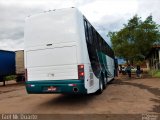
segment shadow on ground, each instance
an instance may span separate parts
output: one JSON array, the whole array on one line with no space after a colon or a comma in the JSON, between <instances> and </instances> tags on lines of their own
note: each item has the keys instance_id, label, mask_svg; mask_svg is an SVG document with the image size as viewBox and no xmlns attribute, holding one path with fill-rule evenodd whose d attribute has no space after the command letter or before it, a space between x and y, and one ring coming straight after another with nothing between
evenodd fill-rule
<instances>
[{"instance_id":1,"label":"shadow on ground","mask_svg":"<svg viewBox=\"0 0 160 120\"><path fill-rule=\"evenodd\" d=\"M61 95L51 100L46 104L48 104L52 105L53 104L57 104L55 105L62 104L60 105L65 104L63 105L69 104L67 105L74 104L75 105L80 103L83 102L87 102L94 98L94 95Z\"/></svg>"},{"instance_id":2,"label":"shadow on ground","mask_svg":"<svg viewBox=\"0 0 160 120\"><path fill-rule=\"evenodd\" d=\"M0 88L15 87L18 86L24 86L25 84L25 82L17 82L19 83L15 82L16 83L10 83L8 84L7 82L5 86L2 85L4 84L0 84ZM0 81L0 83L1 83L1 82Z\"/></svg>"},{"instance_id":3,"label":"shadow on ground","mask_svg":"<svg viewBox=\"0 0 160 120\"><path fill-rule=\"evenodd\" d=\"M48 100L48 101L43 102L37 106L38 108L42 109L47 107L48 109L57 108L59 109L59 106L63 106L64 109L70 109L74 110L81 109L85 108L87 104L89 104L92 99L93 101L93 97L94 98L97 96L90 94L92 95L57 95L57 96L53 98Z\"/></svg>"},{"instance_id":4,"label":"shadow on ground","mask_svg":"<svg viewBox=\"0 0 160 120\"><path fill-rule=\"evenodd\" d=\"M150 86L145 85L143 84L130 82L130 81L128 78L124 80L118 79L113 81L111 84L118 85L127 85L137 87L141 89L147 90L149 92L153 94L159 98L159 99L153 99L149 100L154 102L159 104L158 105L154 105L153 109L151 110L153 111L147 111L149 112L153 112L160 113L160 90L159 88L154 88Z\"/></svg>"},{"instance_id":5,"label":"shadow on ground","mask_svg":"<svg viewBox=\"0 0 160 120\"><path fill-rule=\"evenodd\" d=\"M23 82L21 83L16 83L8 84L5 86L1 85L3 86L0 85L1 90L0 88L0 94L11 92L23 89L25 88L19 88L19 86L25 86L25 83Z\"/></svg>"}]
</instances>

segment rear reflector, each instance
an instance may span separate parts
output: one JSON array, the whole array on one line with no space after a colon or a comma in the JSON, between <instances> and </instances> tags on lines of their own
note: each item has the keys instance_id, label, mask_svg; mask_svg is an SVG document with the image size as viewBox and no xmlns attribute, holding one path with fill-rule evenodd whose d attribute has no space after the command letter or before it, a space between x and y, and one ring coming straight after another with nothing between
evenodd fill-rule
<instances>
[{"instance_id":1,"label":"rear reflector","mask_svg":"<svg viewBox=\"0 0 160 120\"><path fill-rule=\"evenodd\" d=\"M84 75L85 77L84 72L84 65L78 65L78 79L84 79Z\"/></svg>"},{"instance_id":2,"label":"rear reflector","mask_svg":"<svg viewBox=\"0 0 160 120\"><path fill-rule=\"evenodd\" d=\"M68 86L77 86L77 84L68 84Z\"/></svg>"},{"instance_id":3,"label":"rear reflector","mask_svg":"<svg viewBox=\"0 0 160 120\"><path fill-rule=\"evenodd\" d=\"M28 84L28 87L34 87L36 86L32 84Z\"/></svg>"}]
</instances>

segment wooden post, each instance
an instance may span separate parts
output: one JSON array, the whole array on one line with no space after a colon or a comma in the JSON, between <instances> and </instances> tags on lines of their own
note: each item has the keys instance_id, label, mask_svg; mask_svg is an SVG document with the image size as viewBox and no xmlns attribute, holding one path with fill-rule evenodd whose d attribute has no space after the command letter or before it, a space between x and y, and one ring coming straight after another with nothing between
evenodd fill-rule
<instances>
[{"instance_id":1,"label":"wooden post","mask_svg":"<svg viewBox=\"0 0 160 120\"><path fill-rule=\"evenodd\" d=\"M5 80L3 78L3 86L7 85L5 84Z\"/></svg>"},{"instance_id":2,"label":"wooden post","mask_svg":"<svg viewBox=\"0 0 160 120\"><path fill-rule=\"evenodd\" d=\"M5 76L2 76L3 86L7 85L5 83Z\"/></svg>"}]
</instances>

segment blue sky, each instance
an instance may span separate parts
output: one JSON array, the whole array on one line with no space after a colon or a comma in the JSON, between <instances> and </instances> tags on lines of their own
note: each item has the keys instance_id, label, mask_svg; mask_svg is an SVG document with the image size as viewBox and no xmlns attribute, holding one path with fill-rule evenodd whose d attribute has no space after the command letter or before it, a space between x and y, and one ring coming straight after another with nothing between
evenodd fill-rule
<instances>
[{"instance_id":1,"label":"blue sky","mask_svg":"<svg viewBox=\"0 0 160 120\"><path fill-rule=\"evenodd\" d=\"M128 19L129 19L134 16L132 15L138 14L142 19L143 20L148 16L151 14L153 15L153 20L160 24L160 14L159 10L160 6L160 0L0 0L0 49L12 50L16 50L23 49L24 45L24 21L27 16L39 13L45 11L70 7L77 7L86 17L97 30L109 44L111 44L109 38L106 36L109 31L116 31L122 28L124 23L127 23Z\"/></svg>"}]
</instances>

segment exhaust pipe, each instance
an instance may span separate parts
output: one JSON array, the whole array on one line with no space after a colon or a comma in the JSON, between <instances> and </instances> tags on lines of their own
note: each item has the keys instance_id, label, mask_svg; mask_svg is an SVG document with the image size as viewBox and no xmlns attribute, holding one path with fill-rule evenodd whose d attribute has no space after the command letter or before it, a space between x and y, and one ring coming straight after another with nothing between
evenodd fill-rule
<instances>
[{"instance_id":1,"label":"exhaust pipe","mask_svg":"<svg viewBox=\"0 0 160 120\"><path fill-rule=\"evenodd\" d=\"M73 90L74 92L78 92L79 91L78 88L74 87Z\"/></svg>"}]
</instances>

